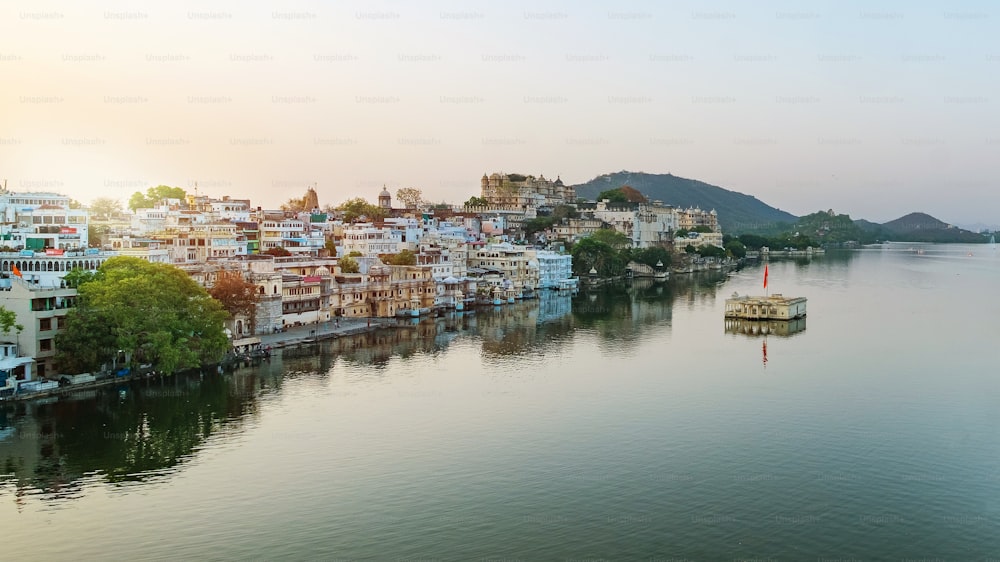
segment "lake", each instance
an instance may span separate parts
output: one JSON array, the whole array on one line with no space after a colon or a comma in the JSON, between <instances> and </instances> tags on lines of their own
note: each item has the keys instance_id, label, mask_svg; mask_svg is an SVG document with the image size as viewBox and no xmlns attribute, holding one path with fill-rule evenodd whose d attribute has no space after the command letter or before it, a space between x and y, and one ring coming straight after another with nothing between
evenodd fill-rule
<instances>
[{"instance_id":1,"label":"lake","mask_svg":"<svg viewBox=\"0 0 1000 562\"><path fill-rule=\"evenodd\" d=\"M806 322L765 327L723 321L724 300L734 294L761 294L763 266L674 277L667 284L639 283L540 299L382 332L282 350L268 363L215 374L136 384L0 408L0 513L4 559L63 559L590 560L803 560L1000 559L1000 377L998 371L1000 256L988 246L892 244L883 247L769 261L769 291L809 298Z\"/></svg>"}]
</instances>

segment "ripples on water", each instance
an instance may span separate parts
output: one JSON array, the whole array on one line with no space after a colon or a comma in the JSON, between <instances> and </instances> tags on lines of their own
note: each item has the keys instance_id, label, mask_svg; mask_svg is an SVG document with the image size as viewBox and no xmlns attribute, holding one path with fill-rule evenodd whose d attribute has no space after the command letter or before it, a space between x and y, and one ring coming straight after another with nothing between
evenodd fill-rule
<instances>
[{"instance_id":1,"label":"ripples on water","mask_svg":"<svg viewBox=\"0 0 1000 562\"><path fill-rule=\"evenodd\" d=\"M986 247L922 246L924 253L895 246L770 263L770 290L809 298L808 326L764 337L726 328L722 302L733 293L761 293L760 268L719 275L677 277L665 285L644 284L534 302L421 324L411 328L281 351L271 362L220 376L182 377L4 409L0 422L0 461L7 476L0 483L0 520L16 532L4 543L5 558L192 558L523 559L971 559L1000 558L1000 434L997 430L996 290L1000 261Z\"/></svg>"}]
</instances>

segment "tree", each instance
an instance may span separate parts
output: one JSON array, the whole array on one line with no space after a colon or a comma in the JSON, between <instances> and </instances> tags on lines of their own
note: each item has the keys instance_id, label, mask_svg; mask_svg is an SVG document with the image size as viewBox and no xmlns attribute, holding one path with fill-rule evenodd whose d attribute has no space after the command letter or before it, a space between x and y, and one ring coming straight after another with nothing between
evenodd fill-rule
<instances>
[{"instance_id":1,"label":"tree","mask_svg":"<svg viewBox=\"0 0 1000 562\"><path fill-rule=\"evenodd\" d=\"M554 217L543 217L545 216L523 221L522 226L526 236L530 236L536 233L549 229L554 225L555 221Z\"/></svg>"},{"instance_id":2,"label":"tree","mask_svg":"<svg viewBox=\"0 0 1000 562\"><path fill-rule=\"evenodd\" d=\"M648 203L648 198L639 191L632 187L627 185L622 185L619 189L625 197L627 201L631 202L644 203Z\"/></svg>"},{"instance_id":3,"label":"tree","mask_svg":"<svg viewBox=\"0 0 1000 562\"><path fill-rule=\"evenodd\" d=\"M306 210L306 206L304 198L291 198L285 203L280 206L281 210L297 213Z\"/></svg>"},{"instance_id":4,"label":"tree","mask_svg":"<svg viewBox=\"0 0 1000 562\"><path fill-rule=\"evenodd\" d=\"M106 242L107 238L111 231L109 224L101 224L91 223L89 230L89 245L92 247L101 247Z\"/></svg>"},{"instance_id":5,"label":"tree","mask_svg":"<svg viewBox=\"0 0 1000 562\"><path fill-rule=\"evenodd\" d=\"M0 305L0 332L6 336L10 334L11 330L15 330L19 334L23 331L24 326L18 323L16 313Z\"/></svg>"},{"instance_id":6,"label":"tree","mask_svg":"<svg viewBox=\"0 0 1000 562\"><path fill-rule=\"evenodd\" d=\"M245 280L239 272L229 271L220 271L216 278L215 283L209 291L210 296L220 302L224 310L233 318L239 315L245 316L248 320L250 333L255 333L257 304L260 299L256 285Z\"/></svg>"},{"instance_id":7,"label":"tree","mask_svg":"<svg viewBox=\"0 0 1000 562\"><path fill-rule=\"evenodd\" d=\"M361 218L365 218L371 220L384 217L385 213L383 209L366 201L365 199L358 197L346 201L337 207L337 210L343 213L343 220L346 222L354 222Z\"/></svg>"},{"instance_id":8,"label":"tree","mask_svg":"<svg viewBox=\"0 0 1000 562\"><path fill-rule=\"evenodd\" d=\"M401 188L397 190L396 195L397 200L403 203L406 208L414 209L419 207L422 201L422 191L419 189L410 187L408 188Z\"/></svg>"},{"instance_id":9,"label":"tree","mask_svg":"<svg viewBox=\"0 0 1000 562\"><path fill-rule=\"evenodd\" d=\"M168 373L218 361L229 347L223 324L227 314L220 303L183 271L169 264L155 263L132 257L114 257L103 263L93 280L79 284L77 307L69 310L66 317L66 329L56 336L57 364L65 372L80 372L96 370L116 357L120 349L124 351L132 366L141 363L150 363L157 369Z\"/></svg>"},{"instance_id":10,"label":"tree","mask_svg":"<svg viewBox=\"0 0 1000 562\"><path fill-rule=\"evenodd\" d=\"M697 253L703 257L725 258L727 255L727 250L721 247L710 244L706 244L701 246L697 249Z\"/></svg>"},{"instance_id":11,"label":"tree","mask_svg":"<svg viewBox=\"0 0 1000 562\"><path fill-rule=\"evenodd\" d=\"M164 185L148 188L145 194L137 191L130 197L129 204L129 208L133 211L140 208L151 208L164 199L178 199L182 200L186 198L186 194L185 190L179 187L172 187Z\"/></svg>"},{"instance_id":12,"label":"tree","mask_svg":"<svg viewBox=\"0 0 1000 562\"><path fill-rule=\"evenodd\" d=\"M359 264L352 256L345 256L339 260L339 265L342 273L360 273L360 268Z\"/></svg>"},{"instance_id":13,"label":"tree","mask_svg":"<svg viewBox=\"0 0 1000 562\"><path fill-rule=\"evenodd\" d=\"M634 252L632 257L634 261L656 268L658 263L665 267L671 265L672 257L669 251L659 245L640 249Z\"/></svg>"},{"instance_id":14,"label":"tree","mask_svg":"<svg viewBox=\"0 0 1000 562\"><path fill-rule=\"evenodd\" d=\"M612 229L601 229L592 233L592 234L588 237L602 242L617 250L622 250L631 246L631 240L624 234Z\"/></svg>"},{"instance_id":15,"label":"tree","mask_svg":"<svg viewBox=\"0 0 1000 562\"><path fill-rule=\"evenodd\" d=\"M622 275L628 260L618 251L608 244L590 235L575 244L572 251L574 273L583 276L588 275L592 268L597 270L598 275L605 277Z\"/></svg>"},{"instance_id":16,"label":"tree","mask_svg":"<svg viewBox=\"0 0 1000 562\"><path fill-rule=\"evenodd\" d=\"M398 253L390 255L386 263L390 265L416 265L416 255L411 250L405 249Z\"/></svg>"},{"instance_id":17,"label":"tree","mask_svg":"<svg viewBox=\"0 0 1000 562\"><path fill-rule=\"evenodd\" d=\"M109 197L100 197L93 200L89 208L91 215L97 218L108 219L120 213L122 209L120 201Z\"/></svg>"},{"instance_id":18,"label":"tree","mask_svg":"<svg viewBox=\"0 0 1000 562\"><path fill-rule=\"evenodd\" d=\"M84 283L92 281L96 278L95 272L87 270L77 267L67 272L63 279L63 280L67 287L72 288L79 288Z\"/></svg>"},{"instance_id":19,"label":"tree","mask_svg":"<svg viewBox=\"0 0 1000 562\"><path fill-rule=\"evenodd\" d=\"M617 189L607 190L600 193L597 198L597 201L607 200L610 202L622 202L620 203L628 202L628 198L623 192L621 188L615 188Z\"/></svg>"},{"instance_id":20,"label":"tree","mask_svg":"<svg viewBox=\"0 0 1000 562\"><path fill-rule=\"evenodd\" d=\"M723 245L729 254L738 259L745 258L747 250L743 243L737 239L733 239Z\"/></svg>"},{"instance_id":21,"label":"tree","mask_svg":"<svg viewBox=\"0 0 1000 562\"><path fill-rule=\"evenodd\" d=\"M296 212L306 212L321 208L319 207L318 196L314 188L309 187L303 197L299 198L290 198L286 203L282 204L280 208L285 211Z\"/></svg>"},{"instance_id":22,"label":"tree","mask_svg":"<svg viewBox=\"0 0 1000 562\"><path fill-rule=\"evenodd\" d=\"M489 201L486 199L481 197L473 196L463 204L467 207L485 207L489 205Z\"/></svg>"},{"instance_id":23,"label":"tree","mask_svg":"<svg viewBox=\"0 0 1000 562\"><path fill-rule=\"evenodd\" d=\"M747 248L753 250L758 250L762 247L767 246L771 243L767 238L759 235L749 234L741 234L739 237L739 241Z\"/></svg>"},{"instance_id":24,"label":"tree","mask_svg":"<svg viewBox=\"0 0 1000 562\"><path fill-rule=\"evenodd\" d=\"M566 218L579 218L579 212L576 207L569 205L558 205L554 207L551 216L558 221Z\"/></svg>"},{"instance_id":25,"label":"tree","mask_svg":"<svg viewBox=\"0 0 1000 562\"><path fill-rule=\"evenodd\" d=\"M290 251L283 247L273 247L275 248L270 248L261 253L278 257L284 257L292 255Z\"/></svg>"}]
</instances>

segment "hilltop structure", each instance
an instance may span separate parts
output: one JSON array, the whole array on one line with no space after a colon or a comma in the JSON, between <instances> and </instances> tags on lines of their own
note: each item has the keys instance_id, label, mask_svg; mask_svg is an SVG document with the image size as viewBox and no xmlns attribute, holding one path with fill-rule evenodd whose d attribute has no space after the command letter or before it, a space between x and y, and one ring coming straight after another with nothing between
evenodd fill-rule
<instances>
[{"instance_id":1,"label":"hilltop structure","mask_svg":"<svg viewBox=\"0 0 1000 562\"><path fill-rule=\"evenodd\" d=\"M565 185L559 177L554 180L548 180L542 175L537 177L530 175L494 173L489 175L484 174L481 180L481 197L494 206L525 208L551 208L556 206L575 202L575 188Z\"/></svg>"}]
</instances>

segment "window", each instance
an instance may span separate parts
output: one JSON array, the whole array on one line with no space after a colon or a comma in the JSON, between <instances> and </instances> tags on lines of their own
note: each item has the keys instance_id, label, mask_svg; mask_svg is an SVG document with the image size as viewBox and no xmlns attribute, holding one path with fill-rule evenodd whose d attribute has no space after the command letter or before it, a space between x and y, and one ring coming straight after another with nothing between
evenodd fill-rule
<instances>
[{"instance_id":1,"label":"window","mask_svg":"<svg viewBox=\"0 0 1000 562\"><path fill-rule=\"evenodd\" d=\"M40 318L39 321L39 330L44 331L51 330L52 328L51 318Z\"/></svg>"},{"instance_id":2,"label":"window","mask_svg":"<svg viewBox=\"0 0 1000 562\"><path fill-rule=\"evenodd\" d=\"M43 339L39 341L39 347L40 351L52 351L52 339Z\"/></svg>"}]
</instances>

